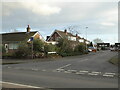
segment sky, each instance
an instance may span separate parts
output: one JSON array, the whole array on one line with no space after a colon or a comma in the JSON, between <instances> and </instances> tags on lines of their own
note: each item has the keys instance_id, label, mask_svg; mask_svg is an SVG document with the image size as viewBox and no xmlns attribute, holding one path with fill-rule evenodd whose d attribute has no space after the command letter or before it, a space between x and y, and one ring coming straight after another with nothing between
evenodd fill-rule
<instances>
[{"instance_id":1,"label":"sky","mask_svg":"<svg viewBox=\"0 0 120 90\"><path fill-rule=\"evenodd\" d=\"M32 30L30 31L39 31L41 35L45 38L53 33L55 29L57 29L63 31L70 26L74 26L74 34L77 32L75 31L79 32L79 36L82 37L86 38L91 41L92 41L97 38L99 38L103 40L103 42L110 43L112 44L118 42L118 4L117 0L114 2L111 0L110 0L111 2L105 1L107 0L101 1L94 1L89 2L86 0L83 2L73 0L69 2L67 1L44 1L38 0L30 1L32 2L21 0L20 2L19 0L17 1L11 0L10 2L9 0L5 1L3 0L0 4L2 4L2 9L0 9L2 18L0 18L2 22L2 29L1 33L11 32L18 31L26 31L26 28L28 24L29 24ZM87 38L86 36L87 33Z\"/></svg>"}]
</instances>

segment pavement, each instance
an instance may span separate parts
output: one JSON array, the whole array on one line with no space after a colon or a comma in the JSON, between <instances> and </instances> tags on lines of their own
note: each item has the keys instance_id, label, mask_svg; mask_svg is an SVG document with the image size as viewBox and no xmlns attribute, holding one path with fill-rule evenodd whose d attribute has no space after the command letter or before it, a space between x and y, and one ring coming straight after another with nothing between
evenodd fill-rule
<instances>
[{"instance_id":1,"label":"pavement","mask_svg":"<svg viewBox=\"0 0 120 90\"><path fill-rule=\"evenodd\" d=\"M117 52L112 52L108 50L104 51L100 51L96 53L92 52L92 53L86 55L74 56L69 57L61 58L46 60L41 62L41 60L35 60L34 62L30 60L24 63L16 64L3 65L3 82L13 83L17 84L35 87L50 88L118 88L118 67L108 62L109 59L118 54ZM4 87L8 87L9 86L4 83Z\"/></svg>"}]
</instances>

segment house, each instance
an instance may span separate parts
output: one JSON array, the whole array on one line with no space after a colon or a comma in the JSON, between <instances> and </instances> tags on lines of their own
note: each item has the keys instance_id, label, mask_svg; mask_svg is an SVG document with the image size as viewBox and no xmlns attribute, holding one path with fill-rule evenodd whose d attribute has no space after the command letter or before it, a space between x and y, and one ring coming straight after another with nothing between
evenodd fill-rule
<instances>
[{"instance_id":1,"label":"house","mask_svg":"<svg viewBox=\"0 0 120 90\"><path fill-rule=\"evenodd\" d=\"M28 26L26 29L28 30L25 32L19 32L5 33L1 34L2 36L2 45L5 47L6 53L9 52L11 52L18 49L19 43L23 42L27 42L25 43L32 41L30 40L35 38L36 39L40 39L44 41L44 40L41 34L37 31L30 31L31 29L29 25Z\"/></svg>"},{"instance_id":2,"label":"house","mask_svg":"<svg viewBox=\"0 0 120 90\"><path fill-rule=\"evenodd\" d=\"M69 40L75 43L78 43L83 42L83 43L87 42L88 45L89 43L91 42L87 40L83 38L82 39L79 35L78 37L78 34L74 35L68 32L67 32L66 28L64 31L56 30L50 35L52 36L47 36L46 42L47 41L49 43L55 44L54 45L58 43L59 38L64 38L65 37Z\"/></svg>"}]
</instances>

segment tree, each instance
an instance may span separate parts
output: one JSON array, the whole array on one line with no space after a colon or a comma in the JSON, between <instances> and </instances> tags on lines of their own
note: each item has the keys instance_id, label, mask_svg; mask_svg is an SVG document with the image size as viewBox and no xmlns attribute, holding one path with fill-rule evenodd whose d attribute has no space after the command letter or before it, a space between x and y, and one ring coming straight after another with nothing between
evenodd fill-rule
<instances>
[{"instance_id":1,"label":"tree","mask_svg":"<svg viewBox=\"0 0 120 90\"><path fill-rule=\"evenodd\" d=\"M66 28L64 28L70 31L70 33L75 34L80 34L80 25L71 25Z\"/></svg>"},{"instance_id":2,"label":"tree","mask_svg":"<svg viewBox=\"0 0 120 90\"><path fill-rule=\"evenodd\" d=\"M44 42L38 39L34 39L33 42L33 51L36 52L43 52L44 50L43 51L44 47ZM31 42L31 44L32 44L32 43Z\"/></svg>"},{"instance_id":3,"label":"tree","mask_svg":"<svg viewBox=\"0 0 120 90\"><path fill-rule=\"evenodd\" d=\"M60 38L58 41L57 47L58 45L59 49L59 52L68 53L73 51L73 49L71 45L72 45L72 42L65 37L64 38Z\"/></svg>"},{"instance_id":4,"label":"tree","mask_svg":"<svg viewBox=\"0 0 120 90\"><path fill-rule=\"evenodd\" d=\"M103 43L103 41L99 38L97 38L93 40L95 44L99 43Z\"/></svg>"},{"instance_id":5,"label":"tree","mask_svg":"<svg viewBox=\"0 0 120 90\"><path fill-rule=\"evenodd\" d=\"M76 46L74 51L82 54L85 53L86 47L84 43L80 43L80 44Z\"/></svg>"},{"instance_id":6,"label":"tree","mask_svg":"<svg viewBox=\"0 0 120 90\"><path fill-rule=\"evenodd\" d=\"M93 46L93 43L91 41L89 46Z\"/></svg>"}]
</instances>

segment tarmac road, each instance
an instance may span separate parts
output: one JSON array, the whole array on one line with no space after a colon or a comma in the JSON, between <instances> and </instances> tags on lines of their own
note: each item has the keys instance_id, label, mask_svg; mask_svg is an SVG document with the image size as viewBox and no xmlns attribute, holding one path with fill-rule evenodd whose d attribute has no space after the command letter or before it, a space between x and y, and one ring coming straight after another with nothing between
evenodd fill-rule
<instances>
[{"instance_id":1,"label":"tarmac road","mask_svg":"<svg viewBox=\"0 0 120 90\"><path fill-rule=\"evenodd\" d=\"M118 67L109 63L108 60L112 57L118 54L117 52L112 52L108 50L106 51L102 51L95 53L91 53L87 55L77 56L76 56L61 58L58 60L49 61L41 62L38 61L34 62L28 62L19 64L3 65L3 81L6 82L19 84L31 86L35 87L54 88L117 88L118 86ZM4 87L6 86L4 83Z\"/></svg>"}]
</instances>

